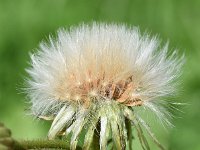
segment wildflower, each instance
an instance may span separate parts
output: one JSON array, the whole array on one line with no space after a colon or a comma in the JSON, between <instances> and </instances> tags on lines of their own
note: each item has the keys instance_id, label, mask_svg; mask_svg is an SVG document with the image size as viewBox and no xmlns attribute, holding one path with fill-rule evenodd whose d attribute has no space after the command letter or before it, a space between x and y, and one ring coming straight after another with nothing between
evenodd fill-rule
<instances>
[{"instance_id":1,"label":"wildflower","mask_svg":"<svg viewBox=\"0 0 200 150\"><path fill-rule=\"evenodd\" d=\"M148 34L142 36L136 27L130 28L124 25L106 24L100 24L94 23L90 25L82 25L69 31L62 29L58 31L58 36L55 40L50 36L50 45L42 42L37 53L31 55L31 66L27 71L31 77L28 81L28 86L27 90L31 103L31 110L34 115L45 120L52 119L53 121L47 138L52 139L61 134L66 135L72 133L70 145L72 150L76 148L79 136L83 129L87 128L84 140L83 149L89 149L92 142L95 129L99 123L100 149L105 150L110 137L114 142L116 149L125 149L128 141L127 132L128 132L126 120L130 121L137 130L141 143L143 147L148 147L145 138L142 133L141 125L143 126L161 149L163 148L154 136L149 127L136 112L135 107L142 108L148 108L154 112L159 118L168 123L169 122L166 116L168 113L162 105L163 98L174 93L176 86L176 80L179 76L182 63L182 58L177 57L176 50L168 57L168 44L161 48L156 37L151 38Z\"/></svg>"}]
</instances>

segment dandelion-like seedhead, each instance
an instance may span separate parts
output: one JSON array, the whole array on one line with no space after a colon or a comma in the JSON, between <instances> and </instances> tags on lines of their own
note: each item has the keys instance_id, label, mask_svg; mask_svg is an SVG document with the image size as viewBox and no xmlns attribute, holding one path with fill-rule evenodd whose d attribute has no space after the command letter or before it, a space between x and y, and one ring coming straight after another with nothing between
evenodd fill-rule
<instances>
[{"instance_id":1,"label":"dandelion-like seedhead","mask_svg":"<svg viewBox=\"0 0 200 150\"><path fill-rule=\"evenodd\" d=\"M33 114L39 118L48 119L54 119L48 135L51 140L61 133L67 135L72 132L71 143L71 149L75 149L78 141L78 138L83 128L87 128L83 149L89 149L92 142L95 129L98 123L100 128L99 137L100 135L100 148L103 150L107 148L107 141L111 138L114 142L116 149L124 149L127 144L127 131L126 120L129 120L138 131L138 135L142 133L140 125L143 125L155 142L162 148L151 132L148 126L135 111L135 107L148 108L154 112L159 118L168 123L169 122L166 116L168 113L162 105L163 98L171 95L175 92L176 84L176 80L180 74L180 69L182 65L182 57L177 57L176 51L169 55L167 43L163 48L159 46L159 42L156 37L151 37L147 34L141 35L137 27L130 28L124 25L106 24L100 24L94 23L90 25L81 25L75 28L71 28L70 31L62 29L58 31L58 37L54 40L51 36L49 44L42 42L37 53L31 55L31 66L27 71L31 77L28 81L28 85L27 92L31 102L31 109ZM140 135L141 142L145 147L144 137Z\"/></svg>"}]
</instances>

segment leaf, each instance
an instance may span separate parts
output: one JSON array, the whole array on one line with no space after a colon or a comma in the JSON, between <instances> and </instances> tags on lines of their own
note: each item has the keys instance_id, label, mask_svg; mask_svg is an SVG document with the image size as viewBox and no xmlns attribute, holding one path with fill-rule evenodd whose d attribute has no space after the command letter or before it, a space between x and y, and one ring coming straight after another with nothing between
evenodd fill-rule
<instances>
[{"instance_id":1,"label":"leaf","mask_svg":"<svg viewBox=\"0 0 200 150\"><path fill-rule=\"evenodd\" d=\"M100 149L102 150L106 150L107 146L108 137L109 137L110 124L108 119L105 114L102 114L100 121L101 125L100 138Z\"/></svg>"},{"instance_id":2,"label":"leaf","mask_svg":"<svg viewBox=\"0 0 200 150\"><path fill-rule=\"evenodd\" d=\"M63 129L72 118L75 112L75 108L71 106L67 107L66 108L66 104L59 112L55 118L52 124L48 134L48 138L51 139L55 138L55 137L58 133L59 132Z\"/></svg>"},{"instance_id":3,"label":"leaf","mask_svg":"<svg viewBox=\"0 0 200 150\"><path fill-rule=\"evenodd\" d=\"M140 133L141 139L147 150L150 150L150 148L147 140L143 133L142 129L140 125L141 124L138 124L138 128Z\"/></svg>"},{"instance_id":4,"label":"leaf","mask_svg":"<svg viewBox=\"0 0 200 150\"><path fill-rule=\"evenodd\" d=\"M107 112L107 116L109 117L108 119L110 120L110 124L112 133L112 136L116 149L123 150L125 148L123 144L124 144L122 140L124 139L122 139L123 135L122 128L122 124L121 124L119 116L119 112L118 112L115 111L115 106L110 107L112 106L110 106L107 110L109 110L109 112ZM117 109L119 110L120 109L116 108Z\"/></svg>"},{"instance_id":5,"label":"leaf","mask_svg":"<svg viewBox=\"0 0 200 150\"><path fill-rule=\"evenodd\" d=\"M145 121L144 122L141 118L137 117L136 116L137 121L144 127L149 135L153 140L153 141L161 150L165 150L165 149L160 143L157 139L154 134L151 130L150 128Z\"/></svg>"},{"instance_id":6,"label":"leaf","mask_svg":"<svg viewBox=\"0 0 200 150\"><path fill-rule=\"evenodd\" d=\"M92 117L90 121L89 127L84 139L84 141L83 150L90 150L91 144L93 140L94 131L96 127L96 125L99 119L99 112L97 111L94 113L98 113Z\"/></svg>"},{"instance_id":7,"label":"leaf","mask_svg":"<svg viewBox=\"0 0 200 150\"><path fill-rule=\"evenodd\" d=\"M71 126L73 126L72 133L72 135L70 145L71 150L75 150L78 142L77 139L82 130L83 127L87 119L86 118L86 117L88 113L88 111L82 110L81 115L80 113L77 119L76 117L76 121L72 124L75 124Z\"/></svg>"}]
</instances>

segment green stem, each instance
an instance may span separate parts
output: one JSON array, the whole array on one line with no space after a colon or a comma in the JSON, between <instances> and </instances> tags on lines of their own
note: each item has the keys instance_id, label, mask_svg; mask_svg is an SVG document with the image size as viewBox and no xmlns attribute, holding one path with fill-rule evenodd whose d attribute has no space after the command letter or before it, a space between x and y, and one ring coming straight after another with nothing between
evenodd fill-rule
<instances>
[{"instance_id":1,"label":"green stem","mask_svg":"<svg viewBox=\"0 0 200 150\"><path fill-rule=\"evenodd\" d=\"M21 142L15 141L14 150L21 150L36 149L44 149L42 148L49 149L62 149L67 150L71 149L66 145L70 145L65 141L59 140L29 140L31 141L25 140L27 141L19 141ZM79 150L82 148L78 147L77 150Z\"/></svg>"}]
</instances>

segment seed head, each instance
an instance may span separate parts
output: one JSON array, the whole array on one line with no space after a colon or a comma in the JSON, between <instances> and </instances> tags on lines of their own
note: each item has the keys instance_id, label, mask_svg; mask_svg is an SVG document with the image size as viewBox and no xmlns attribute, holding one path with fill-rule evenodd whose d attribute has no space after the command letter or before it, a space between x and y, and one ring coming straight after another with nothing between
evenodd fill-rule
<instances>
[{"instance_id":1,"label":"seed head","mask_svg":"<svg viewBox=\"0 0 200 150\"><path fill-rule=\"evenodd\" d=\"M100 123L100 149L106 149L108 139L112 138L115 143L117 149L124 149L127 142L127 130L125 120L129 120L136 126L142 124L149 131L145 123L135 111L136 106L142 108L147 107L155 113L166 122L169 122L165 116L165 108L159 105L166 96L172 95L175 91L176 85L176 80L179 76L183 58L178 58L175 50L170 56L167 43L164 47L159 47L159 42L156 37L151 37L147 34L141 35L138 29L134 27L130 28L124 25L106 24L100 24L94 23L90 25L84 25L66 30L62 29L58 31L58 35L56 39L50 38L50 44L42 42L36 54L31 54L31 67L27 70L31 78L28 81L28 85L27 92L31 102L31 110L34 115L41 118L46 119L52 118L53 122L48 136L50 140L61 134L67 134L72 133L71 142L71 149L75 149L78 141L78 137L84 126L88 129L85 137L84 148L89 149L96 125Z\"/></svg>"}]
</instances>

